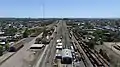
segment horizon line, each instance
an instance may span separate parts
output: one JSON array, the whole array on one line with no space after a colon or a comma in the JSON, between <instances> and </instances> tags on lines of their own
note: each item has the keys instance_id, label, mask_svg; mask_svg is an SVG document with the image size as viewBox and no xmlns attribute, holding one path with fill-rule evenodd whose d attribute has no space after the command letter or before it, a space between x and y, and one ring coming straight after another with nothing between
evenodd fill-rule
<instances>
[{"instance_id":1,"label":"horizon line","mask_svg":"<svg viewBox=\"0 0 120 67\"><path fill-rule=\"evenodd\" d=\"M120 19L120 17L43 17L45 18L41 17L0 17L1 18L31 18L40 19L44 18L42 19L47 18L93 18L98 19L96 18L100 19L98 18L105 19L103 18L108 19Z\"/></svg>"}]
</instances>

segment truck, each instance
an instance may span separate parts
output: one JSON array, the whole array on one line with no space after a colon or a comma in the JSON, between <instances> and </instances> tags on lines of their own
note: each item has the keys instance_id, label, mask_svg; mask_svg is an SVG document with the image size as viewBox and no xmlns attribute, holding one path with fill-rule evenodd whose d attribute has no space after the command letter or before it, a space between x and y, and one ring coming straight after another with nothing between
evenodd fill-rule
<instances>
[{"instance_id":1,"label":"truck","mask_svg":"<svg viewBox=\"0 0 120 67\"><path fill-rule=\"evenodd\" d=\"M62 43L57 43L57 46L62 46Z\"/></svg>"},{"instance_id":2,"label":"truck","mask_svg":"<svg viewBox=\"0 0 120 67\"><path fill-rule=\"evenodd\" d=\"M8 51L11 52L16 52L17 51L24 46L23 42L20 42L16 43L12 45L11 44Z\"/></svg>"},{"instance_id":3,"label":"truck","mask_svg":"<svg viewBox=\"0 0 120 67\"><path fill-rule=\"evenodd\" d=\"M59 39L58 38L57 43L59 43L63 40Z\"/></svg>"},{"instance_id":4,"label":"truck","mask_svg":"<svg viewBox=\"0 0 120 67\"><path fill-rule=\"evenodd\" d=\"M58 46L57 44L56 49L61 50L62 50L63 47L59 45Z\"/></svg>"}]
</instances>

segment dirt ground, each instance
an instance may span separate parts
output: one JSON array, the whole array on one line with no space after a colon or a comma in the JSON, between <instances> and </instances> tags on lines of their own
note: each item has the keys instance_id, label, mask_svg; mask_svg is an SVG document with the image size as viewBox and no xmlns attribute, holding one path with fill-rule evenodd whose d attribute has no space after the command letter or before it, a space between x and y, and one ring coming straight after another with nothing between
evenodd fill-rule
<instances>
[{"instance_id":1,"label":"dirt ground","mask_svg":"<svg viewBox=\"0 0 120 67\"><path fill-rule=\"evenodd\" d=\"M114 44L116 43L111 42L104 42L104 44L102 45L96 45L95 48L98 52L101 48L102 50L103 48L104 52L105 50L108 55L110 59L110 64L111 66L109 67L120 67L120 51L119 51L115 49L113 49L115 48L110 46ZM120 41L119 43L117 43L115 44L120 45Z\"/></svg>"}]
</instances>

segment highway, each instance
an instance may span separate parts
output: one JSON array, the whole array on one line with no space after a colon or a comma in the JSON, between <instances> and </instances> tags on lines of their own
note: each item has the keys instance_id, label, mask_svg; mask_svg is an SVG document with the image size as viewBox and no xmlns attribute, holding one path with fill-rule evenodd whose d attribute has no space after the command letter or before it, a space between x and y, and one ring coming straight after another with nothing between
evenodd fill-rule
<instances>
[{"instance_id":1,"label":"highway","mask_svg":"<svg viewBox=\"0 0 120 67\"><path fill-rule=\"evenodd\" d=\"M64 44L64 48L70 49L70 46L72 46L71 41L74 41L74 39L70 39L69 37L69 33L67 27L65 20L63 23L63 28L62 26L63 30L62 28L63 32L64 39L63 37L64 42L63 40ZM85 67L84 63L82 62L84 61L80 61L79 63L72 61L72 64L61 64L62 66L60 67Z\"/></svg>"},{"instance_id":2,"label":"highway","mask_svg":"<svg viewBox=\"0 0 120 67\"><path fill-rule=\"evenodd\" d=\"M59 22L58 25L58 27L56 27L58 33L56 34L57 33L53 33L54 36L52 41L50 43L46 48L48 50L44 51L46 53L44 54L45 53L41 54L45 56L38 58L41 60L39 61L38 61L36 65L32 66L35 67L53 67L53 64L52 63L54 59L55 51L56 47L55 49L56 44L56 40L60 37L60 32L61 34L60 30L61 26Z\"/></svg>"},{"instance_id":3,"label":"highway","mask_svg":"<svg viewBox=\"0 0 120 67\"><path fill-rule=\"evenodd\" d=\"M63 34L61 35L63 35L63 39L64 49L70 49L71 44L70 43L69 34L66 23L67 22L63 21L62 26L62 30ZM73 67L73 64L61 64L61 67Z\"/></svg>"}]
</instances>

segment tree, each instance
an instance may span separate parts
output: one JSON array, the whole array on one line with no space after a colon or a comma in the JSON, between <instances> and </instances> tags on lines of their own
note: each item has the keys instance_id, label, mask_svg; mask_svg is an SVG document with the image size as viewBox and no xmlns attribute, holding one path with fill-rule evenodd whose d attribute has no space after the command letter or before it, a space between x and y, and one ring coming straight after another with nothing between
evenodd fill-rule
<instances>
[{"instance_id":1,"label":"tree","mask_svg":"<svg viewBox=\"0 0 120 67\"><path fill-rule=\"evenodd\" d=\"M4 55L3 54L3 48L0 44L0 56Z\"/></svg>"},{"instance_id":2,"label":"tree","mask_svg":"<svg viewBox=\"0 0 120 67\"><path fill-rule=\"evenodd\" d=\"M88 47L92 49L94 49L95 41L91 40L90 41L88 44Z\"/></svg>"},{"instance_id":3,"label":"tree","mask_svg":"<svg viewBox=\"0 0 120 67\"><path fill-rule=\"evenodd\" d=\"M103 40L100 40L100 44L103 45Z\"/></svg>"},{"instance_id":4,"label":"tree","mask_svg":"<svg viewBox=\"0 0 120 67\"><path fill-rule=\"evenodd\" d=\"M9 48L9 44L8 42L5 46L5 49L8 50Z\"/></svg>"},{"instance_id":5,"label":"tree","mask_svg":"<svg viewBox=\"0 0 120 67\"><path fill-rule=\"evenodd\" d=\"M17 28L10 28L6 30L5 33L5 34L9 35L13 35L17 32Z\"/></svg>"},{"instance_id":6,"label":"tree","mask_svg":"<svg viewBox=\"0 0 120 67\"><path fill-rule=\"evenodd\" d=\"M28 35L28 29L26 29L23 34L24 39L25 38L28 37L29 33Z\"/></svg>"},{"instance_id":7,"label":"tree","mask_svg":"<svg viewBox=\"0 0 120 67\"><path fill-rule=\"evenodd\" d=\"M47 30L46 29L48 28L44 27L43 30L43 36L44 38L47 34Z\"/></svg>"}]
</instances>

